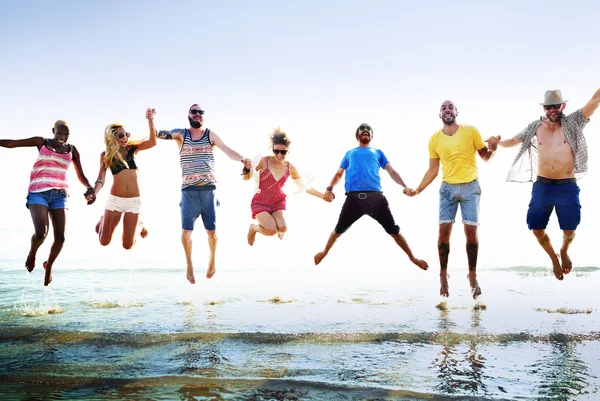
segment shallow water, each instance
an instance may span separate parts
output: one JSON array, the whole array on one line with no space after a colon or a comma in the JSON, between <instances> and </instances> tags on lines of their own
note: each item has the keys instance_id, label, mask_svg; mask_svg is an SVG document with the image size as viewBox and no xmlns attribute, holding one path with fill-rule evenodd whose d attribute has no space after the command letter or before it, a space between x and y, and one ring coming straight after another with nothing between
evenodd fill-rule
<instances>
[{"instance_id":1,"label":"shallow water","mask_svg":"<svg viewBox=\"0 0 600 401\"><path fill-rule=\"evenodd\" d=\"M485 293L477 303L470 298L465 271L451 270L449 301L440 302L436 271L420 272L403 260L361 258L340 265L336 260L317 268L300 258L282 266L252 265L247 253L225 256L213 280L201 279L199 270L195 287L185 281L183 270L165 254L144 254L142 245L137 253L120 254L120 263L105 263L106 254L83 259L74 251L62 255L50 288L42 288L43 268L28 275L14 249L3 248L5 258L0 259L0 390L3 399L204 400L387 400L531 400L600 400L600 322L597 289L600 267L578 267L559 284L548 267L480 267L480 283Z\"/></svg>"}]
</instances>

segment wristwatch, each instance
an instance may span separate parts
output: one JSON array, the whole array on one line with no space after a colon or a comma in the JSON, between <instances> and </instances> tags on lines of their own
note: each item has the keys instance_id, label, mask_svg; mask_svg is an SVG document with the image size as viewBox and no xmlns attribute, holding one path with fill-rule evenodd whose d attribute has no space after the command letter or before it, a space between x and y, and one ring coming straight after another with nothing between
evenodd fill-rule
<instances>
[{"instance_id":1,"label":"wristwatch","mask_svg":"<svg viewBox=\"0 0 600 401\"><path fill-rule=\"evenodd\" d=\"M326 189L328 191L332 191L333 187L332 189L332 186L327 186Z\"/></svg>"}]
</instances>

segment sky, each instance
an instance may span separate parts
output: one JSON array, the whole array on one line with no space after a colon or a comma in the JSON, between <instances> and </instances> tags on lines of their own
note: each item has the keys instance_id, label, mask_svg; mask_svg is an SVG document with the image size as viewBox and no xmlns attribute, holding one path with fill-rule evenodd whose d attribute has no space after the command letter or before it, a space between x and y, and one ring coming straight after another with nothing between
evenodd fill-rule
<instances>
[{"instance_id":1,"label":"sky","mask_svg":"<svg viewBox=\"0 0 600 401\"><path fill-rule=\"evenodd\" d=\"M261 153L268 145L268 134L280 125L293 141L289 157L301 172L316 174L314 185L322 191L328 184L346 151L355 146L354 130L365 121L374 127L374 146L382 150L410 187L417 187L428 166L427 141L442 126L437 113L443 100L453 100L459 109L458 122L476 126L485 138L494 135L510 138L543 113L539 104L546 90L560 88L568 101L567 112L580 109L600 86L597 23L599 1L451 1L350 1L149 1L0 1L0 138L50 137L54 120L65 119L71 127L71 142L79 149L85 174L93 182L97 175L105 125L118 120L138 139L148 134L145 108L155 107L157 129L186 127L188 106L197 102L206 110L205 125L215 131L227 145L249 158ZM482 194L479 262L488 266L546 265L548 259L524 224L531 186L504 182L517 149L501 149L490 163L479 162ZM158 146L138 156L145 220L180 259L179 230L180 174L176 144L160 140ZM306 194L293 197L288 208L290 232L280 246L275 239L258 238L253 255L267 255L275 247L300 253L308 259L322 247L335 224L344 198L342 184L336 188L337 200L330 205ZM384 191L404 235L417 253L437 267L436 251L439 177L419 196L411 199L382 171ZM220 207L218 221L222 249L240 249L252 256L245 241L252 187L240 179L241 166L217 150ZM0 149L3 192L3 228L31 230L28 211L24 206L30 169L37 155L36 149ZM573 247L575 265L599 265L592 240L600 214L595 208L600 194L594 185L600 176L598 159L599 110L585 130L590 150L589 173L580 183L584 217ZM332 261L345 264L356 252L364 262L376 254L395 259L401 255L380 227L364 218L332 250ZM83 203L83 189L71 170L71 195L68 225L85 250L97 245L91 228L102 213L108 189L102 191L96 204L89 207ZM463 228L456 224L452 239L457 264L465 264ZM560 244L560 233L554 216L549 227L555 246ZM365 235L371 242L363 248Z\"/></svg>"}]
</instances>

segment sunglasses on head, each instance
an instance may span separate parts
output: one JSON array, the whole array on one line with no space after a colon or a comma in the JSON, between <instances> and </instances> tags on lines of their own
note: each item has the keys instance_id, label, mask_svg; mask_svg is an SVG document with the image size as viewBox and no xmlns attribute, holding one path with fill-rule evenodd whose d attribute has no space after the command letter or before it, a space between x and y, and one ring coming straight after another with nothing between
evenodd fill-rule
<instances>
[{"instance_id":1,"label":"sunglasses on head","mask_svg":"<svg viewBox=\"0 0 600 401\"><path fill-rule=\"evenodd\" d=\"M545 110L550 110L554 109L556 110L561 108L562 104L555 104L553 105L545 105L543 106Z\"/></svg>"},{"instance_id":2,"label":"sunglasses on head","mask_svg":"<svg viewBox=\"0 0 600 401\"><path fill-rule=\"evenodd\" d=\"M128 138L130 137L130 133L129 132L123 133L122 132L117 135L117 136L119 139L123 139L126 136Z\"/></svg>"},{"instance_id":3,"label":"sunglasses on head","mask_svg":"<svg viewBox=\"0 0 600 401\"><path fill-rule=\"evenodd\" d=\"M198 114L202 115L206 112L204 110L198 109L191 109L190 112L190 114L194 114L192 115Z\"/></svg>"},{"instance_id":4,"label":"sunglasses on head","mask_svg":"<svg viewBox=\"0 0 600 401\"><path fill-rule=\"evenodd\" d=\"M273 149L273 153L276 154L280 154L285 156L286 155L288 151L286 150Z\"/></svg>"},{"instance_id":5,"label":"sunglasses on head","mask_svg":"<svg viewBox=\"0 0 600 401\"><path fill-rule=\"evenodd\" d=\"M361 125L359 128L360 131L366 130L368 131L372 131L372 128L370 126L366 125Z\"/></svg>"}]
</instances>

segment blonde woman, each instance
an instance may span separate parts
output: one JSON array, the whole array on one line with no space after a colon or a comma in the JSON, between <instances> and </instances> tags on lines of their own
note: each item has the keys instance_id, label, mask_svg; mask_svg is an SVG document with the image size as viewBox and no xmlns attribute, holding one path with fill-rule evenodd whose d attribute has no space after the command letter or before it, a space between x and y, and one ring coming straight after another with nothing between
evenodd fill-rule
<instances>
[{"instance_id":1,"label":"blonde woman","mask_svg":"<svg viewBox=\"0 0 600 401\"><path fill-rule=\"evenodd\" d=\"M139 151L149 149L156 145L156 132L153 120L155 113L155 109L147 109L146 114L148 121L150 133L148 139L141 141L132 141L129 134L121 124L115 123L107 126L104 135L106 150L101 154L99 175L95 183L94 191L97 195L104 185L107 170L110 169L113 176L113 184L107 202L104 214L96 226L96 230L101 245L105 246L110 243L115 229L123 216L123 231L122 244L125 249L131 249L135 243L135 236L138 226L141 230L140 234L143 239L148 233L139 220L140 207L141 207L135 156Z\"/></svg>"},{"instance_id":2,"label":"blonde woman","mask_svg":"<svg viewBox=\"0 0 600 401\"><path fill-rule=\"evenodd\" d=\"M251 202L252 218L257 220L257 224L251 224L247 236L248 244L253 246L256 234L260 233L266 236L272 236L276 234L281 239L287 230L287 225L285 217L286 203L286 195L282 188L290 176L299 187L303 187L301 178L296 168L286 158L291 142L285 133L278 126L271 135L271 149L274 155L262 157L255 169L259 174L258 188ZM324 194L311 187L304 191L318 198L323 198ZM252 175L252 170L244 169L244 179L248 180Z\"/></svg>"}]
</instances>

